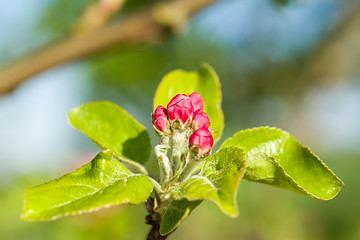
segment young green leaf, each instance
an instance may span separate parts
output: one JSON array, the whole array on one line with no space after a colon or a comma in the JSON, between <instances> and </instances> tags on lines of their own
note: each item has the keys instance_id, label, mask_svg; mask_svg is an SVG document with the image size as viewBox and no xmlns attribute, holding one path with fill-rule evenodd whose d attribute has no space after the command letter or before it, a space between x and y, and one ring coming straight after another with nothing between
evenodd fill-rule
<instances>
[{"instance_id":1,"label":"young green leaf","mask_svg":"<svg viewBox=\"0 0 360 240\"><path fill-rule=\"evenodd\" d=\"M168 209L166 210L161 223L159 232L163 236L164 236L170 233L178 227L190 214L202 201L189 201L185 199L181 199L183 200L173 200L170 205Z\"/></svg>"},{"instance_id":2,"label":"young green leaf","mask_svg":"<svg viewBox=\"0 0 360 240\"><path fill-rule=\"evenodd\" d=\"M257 128L240 131L231 138L225 141L221 148L225 148L231 146L236 146L244 149L246 153L246 161L247 165L244 178L247 180L257 182L268 184L272 186L285 189L316 198L324 200L329 200L336 196L344 184L309 148L303 146L293 137L287 132L279 129L266 127Z\"/></svg>"},{"instance_id":3,"label":"young green leaf","mask_svg":"<svg viewBox=\"0 0 360 240\"><path fill-rule=\"evenodd\" d=\"M85 104L72 110L68 114L70 122L73 126L84 133L103 149L110 149L121 159L129 159L144 164L149 158L151 150L151 145L149 136L145 128L123 109L114 103L102 101Z\"/></svg>"},{"instance_id":4,"label":"young green leaf","mask_svg":"<svg viewBox=\"0 0 360 240\"><path fill-rule=\"evenodd\" d=\"M236 147L231 147L223 149L211 156L205 159L205 162L200 173L197 175L191 177L179 186L173 193L173 198L179 200L185 198L189 201L206 199L210 200L217 204L223 212L231 216L237 216L238 212L235 199L238 185L245 171L245 155L243 149Z\"/></svg>"},{"instance_id":5,"label":"young green leaf","mask_svg":"<svg viewBox=\"0 0 360 240\"><path fill-rule=\"evenodd\" d=\"M156 92L154 100L154 108L161 105L166 107L170 100L177 94L186 94L188 95L194 92L200 93L204 101L204 111L207 113L211 123L211 128L217 132L213 134L216 142L221 136L224 125L223 113L221 107L221 91L219 79L214 70L208 65L204 64L202 68L198 71L189 72L182 70L176 70L171 72L164 76Z\"/></svg>"},{"instance_id":6,"label":"young green leaf","mask_svg":"<svg viewBox=\"0 0 360 240\"><path fill-rule=\"evenodd\" d=\"M25 192L25 198L24 210L21 217L25 220L52 220L63 216L72 215L95 211L103 207L107 207L118 204L127 203L137 204L146 201L152 191L153 184L148 176L140 174L133 174L120 163L112 158L113 154L111 150L101 152L90 162L76 170L57 179L41 185L29 188Z\"/></svg>"}]
</instances>

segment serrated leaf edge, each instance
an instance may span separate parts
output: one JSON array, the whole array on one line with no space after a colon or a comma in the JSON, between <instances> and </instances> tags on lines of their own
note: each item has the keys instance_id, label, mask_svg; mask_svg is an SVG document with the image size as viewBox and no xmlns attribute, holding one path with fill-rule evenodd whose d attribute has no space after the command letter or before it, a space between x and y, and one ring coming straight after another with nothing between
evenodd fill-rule
<instances>
[{"instance_id":1,"label":"serrated leaf edge","mask_svg":"<svg viewBox=\"0 0 360 240\"><path fill-rule=\"evenodd\" d=\"M50 218L42 218L30 219L25 217L25 211L24 213L26 202L26 195L27 189L24 194L24 208L22 213L20 217L22 220L31 221L51 221L57 219L61 217L79 215L85 213L89 213L97 211L101 209L128 203L133 204L137 204L147 201L129 201L129 199L125 199L124 201L120 201L115 203L107 204L94 208L87 210L83 210L68 212L63 214L59 214ZM87 195L79 198L75 200L76 201L80 200L86 197L90 197L99 192L111 186L110 184L109 186ZM143 174L130 174L125 178L123 178L119 180L118 181L127 179L131 177L142 176L147 176ZM70 201L66 203L64 203L55 207L49 208L52 209L63 206L70 203L74 202L74 201ZM149 179L152 185L153 185L152 181ZM113 182L116 183L117 181Z\"/></svg>"},{"instance_id":2,"label":"serrated leaf edge","mask_svg":"<svg viewBox=\"0 0 360 240\"><path fill-rule=\"evenodd\" d=\"M241 130L236 133L231 137L227 139L223 142L223 144L227 141L234 138L241 133L246 132L248 132L254 130L268 129L275 130L281 133L285 133L289 135L289 137L287 141L291 138L302 147L308 150L312 156L316 158L326 170L327 169L342 185L333 197L329 198L322 198L313 194L310 193L298 184L285 170L275 158L271 156L264 155L274 160L278 166L282 169L286 176L288 176L290 180L294 182L298 188L306 193L310 196L317 199L324 200L330 200L337 196L337 195L340 191L345 185L341 179L337 177L329 167L315 154L312 151L309 147L302 144L293 136L288 132L284 130L274 127L266 126L262 126L260 127L250 128L243 130ZM220 145L220 149L222 149L221 147Z\"/></svg>"}]
</instances>

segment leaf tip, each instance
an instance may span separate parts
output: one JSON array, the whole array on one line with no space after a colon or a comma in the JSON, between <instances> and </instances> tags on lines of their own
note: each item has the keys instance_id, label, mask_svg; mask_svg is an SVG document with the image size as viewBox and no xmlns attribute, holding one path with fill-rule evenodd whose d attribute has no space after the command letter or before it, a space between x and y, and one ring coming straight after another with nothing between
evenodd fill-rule
<instances>
[{"instance_id":1,"label":"leaf tip","mask_svg":"<svg viewBox=\"0 0 360 240\"><path fill-rule=\"evenodd\" d=\"M25 221L33 221L35 220L31 218L31 213L28 212L30 211L23 211L20 215L20 220Z\"/></svg>"},{"instance_id":2,"label":"leaf tip","mask_svg":"<svg viewBox=\"0 0 360 240\"><path fill-rule=\"evenodd\" d=\"M98 156L101 158L108 160L108 159L112 159L113 153L114 152L110 149L105 149L107 150L104 150L98 153Z\"/></svg>"},{"instance_id":3,"label":"leaf tip","mask_svg":"<svg viewBox=\"0 0 360 240\"><path fill-rule=\"evenodd\" d=\"M334 187L332 190L328 190L328 192L333 192L332 195L327 198L320 198L318 199L327 201L331 200L337 196L345 185L344 182L335 175L337 178L337 180L338 186Z\"/></svg>"},{"instance_id":4,"label":"leaf tip","mask_svg":"<svg viewBox=\"0 0 360 240\"><path fill-rule=\"evenodd\" d=\"M26 200L25 199L24 208L22 212L19 217L21 219L19 220L26 221L38 221L36 213L34 210L28 208L26 204Z\"/></svg>"},{"instance_id":5,"label":"leaf tip","mask_svg":"<svg viewBox=\"0 0 360 240\"><path fill-rule=\"evenodd\" d=\"M228 209L222 209L221 207L222 212L229 216L229 217L234 218L238 217L239 215L239 211L236 205Z\"/></svg>"}]
</instances>

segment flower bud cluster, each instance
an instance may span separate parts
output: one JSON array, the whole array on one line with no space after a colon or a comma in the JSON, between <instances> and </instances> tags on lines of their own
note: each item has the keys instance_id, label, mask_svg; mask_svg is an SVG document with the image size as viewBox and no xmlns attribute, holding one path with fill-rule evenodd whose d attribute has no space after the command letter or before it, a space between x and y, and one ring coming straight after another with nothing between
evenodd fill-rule
<instances>
[{"instance_id":1,"label":"flower bud cluster","mask_svg":"<svg viewBox=\"0 0 360 240\"><path fill-rule=\"evenodd\" d=\"M202 158L210 154L214 141L211 132L209 128L211 124L208 116L204 111L204 101L199 93L194 92L188 96L184 94L179 94L173 97L168 104L166 109L162 106L158 106L152 116L153 127L160 136L165 136L170 135L176 132L186 131L188 135L187 139L189 147L193 153L198 155Z\"/></svg>"}]
</instances>

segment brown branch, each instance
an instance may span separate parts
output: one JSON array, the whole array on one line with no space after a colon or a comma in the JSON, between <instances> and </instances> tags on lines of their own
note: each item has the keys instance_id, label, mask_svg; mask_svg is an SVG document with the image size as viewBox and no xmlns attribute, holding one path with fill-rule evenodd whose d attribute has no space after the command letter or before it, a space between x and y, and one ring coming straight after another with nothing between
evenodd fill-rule
<instances>
[{"instance_id":1,"label":"brown branch","mask_svg":"<svg viewBox=\"0 0 360 240\"><path fill-rule=\"evenodd\" d=\"M106 27L78 36L73 36L63 41L48 47L0 71L0 94L6 93L15 89L22 83L31 77L45 70L58 65L83 58L113 46L137 43L151 43L163 40L167 32L168 27L175 28L182 24L195 13L217 0L174 0L156 5L144 10L136 12L124 18L114 25Z\"/></svg>"},{"instance_id":2,"label":"brown branch","mask_svg":"<svg viewBox=\"0 0 360 240\"><path fill-rule=\"evenodd\" d=\"M159 213L154 211L155 207L155 203L154 198L150 197L149 197L145 205L147 210L149 213L146 217L146 224L151 225L152 227L147 236L146 240L164 240L172 233L166 234L168 235L162 236L160 233L160 226L162 219L162 215Z\"/></svg>"},{"instance_id":3,"label":"brown branch","mask_svg":"<svg viewBox=\"0 0 360 240\"><path fill-rule=\"evenodd\" d=\"M296 101L304 95L311 86L316 82L323 82L332 83L346 80L357 71L358 68L356 64L360 54L360 44L358 44L360 40L359 25L360 27L360 4L357 2L349 2L348 7L349 10L345 10L343 14L344 15L343 19L329 35L319 45L305 66L301 74L297 93L294 99Z\"/></svg>"},{"instance_id":4,"label":"brown branch","mask_svg":"<svg viewBox=\"0 0 360 240\"><path fill-rule=\"evenodd\" d=\"M301 100L312 87L317 84L323 85L324 84L328 85L342 81L349 81L351 75L355 74L358 69L357 65L360 54L360 44L358 44L360 40L359 28L360 24L360 3L357 1L349 1L347 8L343 13L342 19L332 31L317 47L309 58L299 74L297 84L292 87L297 91L290 91L291 95L286 103L286 109L282 118L282 124L288 127L296 135L301 136L302 132L297 132L297 128L290 127L292 126L298 126L303 119L294 117L298 115L299 104L303 102ZM294 124L294 120L299 122ZM289 118L293 120L289 122ZM291 125L286 125L291 122Z\"/></svg>"},{"instance_id":5,"label":"brown branch","mask_svg":"<svg viewBox=\"0 0 360 240\"><path fill-rule=\"evenodd\" d=\"M86 8L82 17L76 22L74 30L75 34L79 35L96 30L105 25L108 20L125 4L125 0L99 0Z\"/></svg>"}]
</instances>

